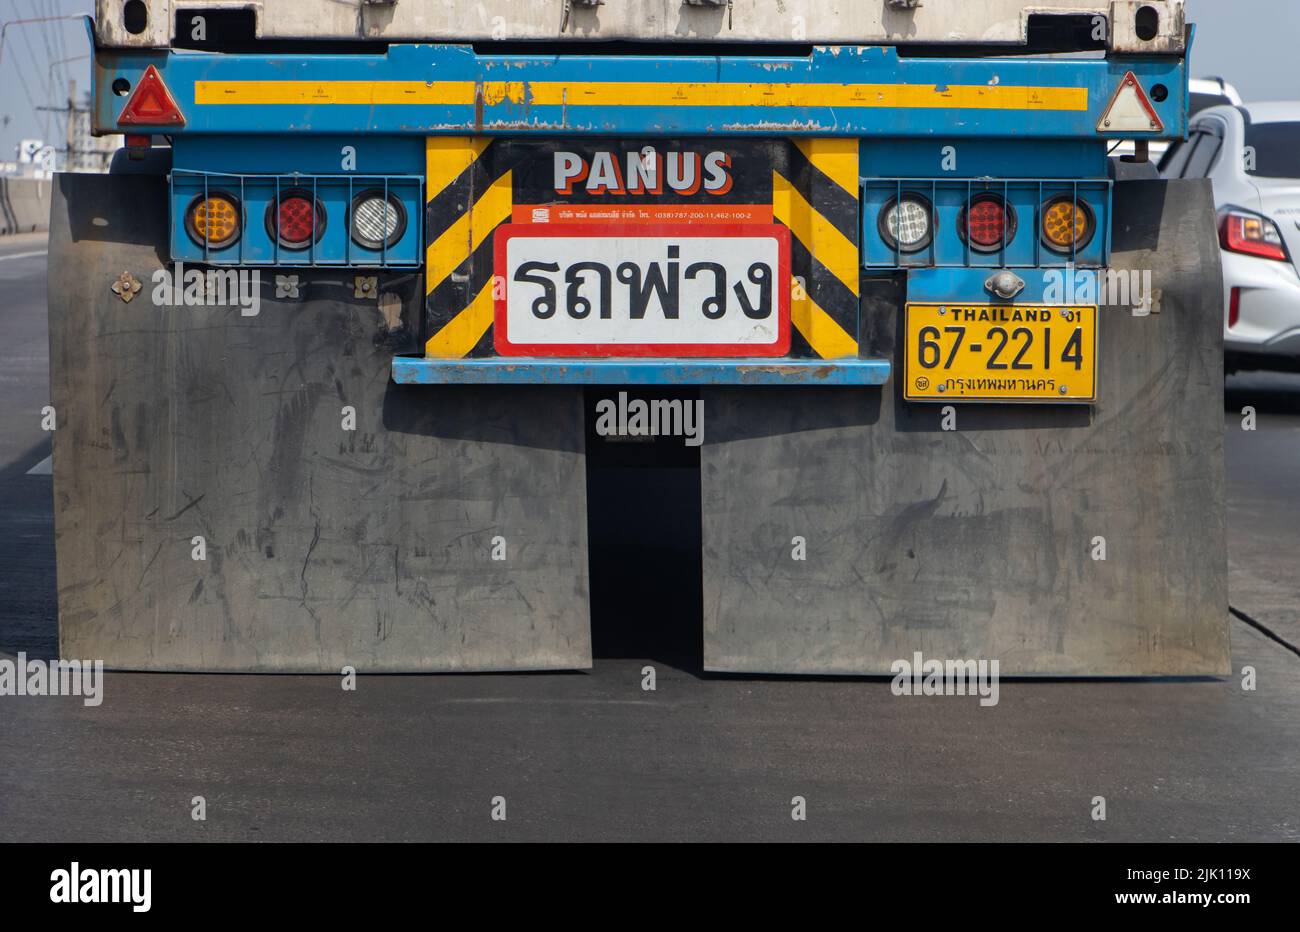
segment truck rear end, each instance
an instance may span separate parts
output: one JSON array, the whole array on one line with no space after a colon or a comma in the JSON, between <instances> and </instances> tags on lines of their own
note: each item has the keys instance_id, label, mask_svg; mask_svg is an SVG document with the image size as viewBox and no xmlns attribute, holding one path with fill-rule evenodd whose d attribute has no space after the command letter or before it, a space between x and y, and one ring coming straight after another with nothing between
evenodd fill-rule
<instances>
[{"instance_id":1,"label":"truck rear end","mask_svg":"<svg viewBox=\"0 0 1300 932\"><path fill-rule=\"evenodd\" d=\"M1005 675L1221 674L1227 665L1218 250L1208 185L1147 178L1146 142L1185 134L1189 37L1181 2L839 4L825 0L641 3L397 2L264 4L101 0L94 26L96 128L128 136L116 175L61 177L52 225L51 316L61 637L65 654L145 669L392 671L580 668L591 664L592 514L608 508L588 484L593 435L685 435L699 410L699 620L706 669L750 673L888 674L899 658L998 658ZM1118 171L1106 153L1115 140L1133 140L1139 159Z\"/></svg>"}]
</instances>

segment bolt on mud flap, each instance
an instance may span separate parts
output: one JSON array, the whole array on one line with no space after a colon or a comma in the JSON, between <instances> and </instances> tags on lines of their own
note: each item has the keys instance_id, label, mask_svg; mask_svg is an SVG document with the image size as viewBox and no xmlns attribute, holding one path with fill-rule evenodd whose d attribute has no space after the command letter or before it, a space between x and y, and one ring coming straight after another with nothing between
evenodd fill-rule
<instances>
[{"instance_id":1,"label":"bolt on mud flap","mask_svg":"<svg viewBox=\"0 0 1300 932\"><path fill-rule=\"evenodd\" d=\"M55 185L50 242L50 328L53 400L59 421L53 444L61 652L129 669L338 672L347 665L361 672L581 668L591 665L581 388L524 386L411 388L389 382L393 354L415 351L423 297L419 274L382 273L370 289L359 287L355 270L265 269L224 297L191 282L167 261L166 182L162 177L61 175ZM143 285L129 302L110 289L126 269Z\"/></svg>"},{"instance_id":2,"label":"bolt on mud flap","mask_svg":"<svg viewBox=\"0 0 1300 932\"><path fill-rule=\"evenodd\" d=\"M1203 181L1136 181L1116 184L1112 269L1149 274L1162 314L1100 301L1099 391L1095 405L955 404L956 430L942 429L943 407L903 401L902 280L863 293L863 350L892 358L894 379L883 388L702 388L707 429L701 455L705 668L717 671L800 674L889 674L896 659L998 660L1003 675L1167 675L1229 672L1222 434L1222 294L1211 190ZM1105 559L1097 559L1096 538L1105 538Z\"/></svg>"}]
</instances>

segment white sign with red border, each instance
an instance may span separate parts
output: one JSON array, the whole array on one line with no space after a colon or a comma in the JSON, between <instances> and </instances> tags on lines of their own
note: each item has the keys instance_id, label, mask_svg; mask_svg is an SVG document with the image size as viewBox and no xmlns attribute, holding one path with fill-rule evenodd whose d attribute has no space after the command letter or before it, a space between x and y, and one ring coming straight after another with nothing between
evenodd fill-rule
<instances>
[{"instance_id":1,"label":"white sign with red border","mask_svg":"<svg viewBox=\"0 0 1300 932\"><path fill-rule=\"evenodd\" d=\"M622 356L633 357L784 356L790 351L790 232L785 226L747 223L725 225L584 223L580 224L506 224L495 232L495 347L502 356Z\"/></svg>"}]
</instances>

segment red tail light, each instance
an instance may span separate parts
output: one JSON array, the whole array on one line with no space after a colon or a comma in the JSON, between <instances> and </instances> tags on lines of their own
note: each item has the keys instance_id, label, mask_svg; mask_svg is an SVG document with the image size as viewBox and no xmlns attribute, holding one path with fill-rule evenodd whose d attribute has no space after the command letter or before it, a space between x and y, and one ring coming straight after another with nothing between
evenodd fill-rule
<instances>
[{"instance_id":1,"label":"red tail light","mask_svg":"<svg viewBox=\"0 0 1300 932\"><path fill-rule=\"evenodd\" d=\"M1238 322L1240 314L1240 288L1232 287L1230 294L1230 299L1228 313L1228 324L1229 328L1235 326Z\"/></svg>"},{"instance_id":2,"label":"red tail light","mask_svg":"<svg viewBox=\"0 0 1300 932\"><path fill-rule=\"evenodd\" d=\"M1004 242L1009 242L1014 236L1016 228L1015 215L998 195L977 195L971 199L970 204L963 210L959 219L959 233L973 249L981 251L992 251L1000 248Z\"/></svg>"},{"instance_id":3,"label":"red tail light","mask_svg":"<svg viewBox=\"0 0 1300 932\"><path fill-rule=\"evenodd\" d=\"M1223 249L1234 252L1268 259L1285 261L1288 257L1279 231L1274 223L1266 217L1246 211L1228 210L1222 214L1220 224L1220 241Z\"/></svg>"},{"instance_id":4,"label":"red tail light","mask_svg":"<svg viewBox=\"0 0 1300 932\"><path fill-rule=\"evenodd\" d=\"M325 226L325 215L322 205L308 191L292 190L282 194L278 204L272 204L267 212L267 229L270 236L277 239L281 246L290 249L304 249L320 238Z\"/></svg>"},{"instance_id":5,"label":"red tail light","mask_svg":"<svg viewBox=\"0 0 1300 932\"><path fill-rule=\"evenodd\" d=\"M149 64L118 119L119 125L168 126L184 125L185 119L154 65Z\"/></svg>"}]
</instances>

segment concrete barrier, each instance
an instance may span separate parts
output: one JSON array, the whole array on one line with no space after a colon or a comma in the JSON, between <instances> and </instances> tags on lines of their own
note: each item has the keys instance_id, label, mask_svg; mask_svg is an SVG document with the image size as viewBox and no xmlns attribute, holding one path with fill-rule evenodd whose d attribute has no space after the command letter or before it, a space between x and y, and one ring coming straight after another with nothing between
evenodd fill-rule
<instances>
[{"instance_id":1,"label":"concrete barrier","mask_svg":"<svg viewBox=\"0 0 1300 932\"><path fill-rule=\"evenodd\" d=\"M0 235L48 230L50 210L50 200L51 182L46 179L0 177Z\"/></svg>"}]
</instances>

